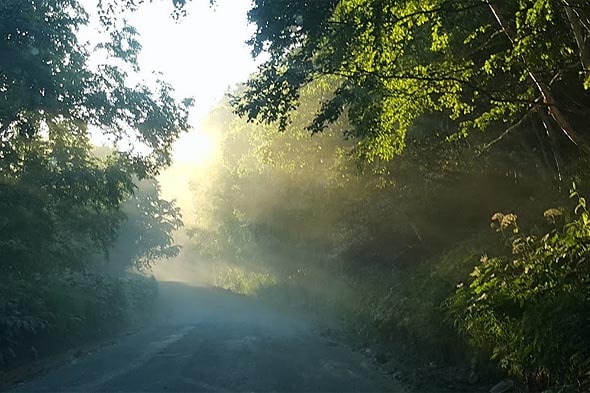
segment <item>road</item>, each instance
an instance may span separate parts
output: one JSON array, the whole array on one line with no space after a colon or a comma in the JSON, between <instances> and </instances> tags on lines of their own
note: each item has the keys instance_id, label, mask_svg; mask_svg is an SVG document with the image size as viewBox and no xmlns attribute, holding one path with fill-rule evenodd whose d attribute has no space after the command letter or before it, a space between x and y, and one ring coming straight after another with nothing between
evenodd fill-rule
<instances>
[{"instance_id":1,"label":"road","mask_svg":"<svg viewBox=\"0 0 590 393\"><path fill-rule=\"evenodd\" d=\"M401 386L383 376L366 358L344 346L317 334L311 324L302 319L266 309L250 299L212 288L196 288L177 283L161 283L160 288L159 323L120 338L96 351L72 359L65 364L19 385L12 392L50 392L61 391L106 392L317 392L374 392L379 391L404 392Z\"/></svg>"}]
</instances>

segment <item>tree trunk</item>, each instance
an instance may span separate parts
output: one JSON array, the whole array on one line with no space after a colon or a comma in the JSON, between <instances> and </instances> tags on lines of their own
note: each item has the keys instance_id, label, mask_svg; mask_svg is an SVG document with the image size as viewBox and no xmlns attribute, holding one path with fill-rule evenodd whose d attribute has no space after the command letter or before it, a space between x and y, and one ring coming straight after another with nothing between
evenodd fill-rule
<instances>
[{"instance_id":1,"label":"tree trunk","mask_svg":"<svg viewBox=\"0 0 590 393\"><path fill-rule=\"evenodd\" d=\"M559 105L552 92L550 87L537 76L529 67L525 58L521 57L525 68L529 76L542 96L549 114L572 143L573 143L585 154L590 157L590 144L578 134L561 111ZM509 26L505 24L496 4L492 4L489 0L485 0L499 25L502 30L514 47L515 45L515 38L511 32Z\"/></svg>"},{"instance_id":2,"label":"tree trunk","mask_svg":"<svg viewBox=\"0 0 590 393\"><path fill-rule=\"evenodd\" d=\"M569 22L576 42L581 63L585 77L587 77L590 70L590 47L587 42L586 35L584 32L584 27L579 14L574 10L575 0L564 1L564 9Z\"/></svg>"}]
</instances>

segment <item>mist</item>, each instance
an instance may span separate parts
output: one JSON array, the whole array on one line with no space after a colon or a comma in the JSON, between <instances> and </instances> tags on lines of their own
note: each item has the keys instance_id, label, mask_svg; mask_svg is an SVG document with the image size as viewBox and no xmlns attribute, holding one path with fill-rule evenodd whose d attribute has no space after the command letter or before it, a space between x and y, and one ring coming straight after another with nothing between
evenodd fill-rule
<instances>
[{"instance_id":1,"label":"mist","mask_svg":"<svg viewBox=\"0 0 590 393\"><path fill-rule=\"evenodd\" d=\"M428 168L414 158L420 146L390 163L361 164L355 153L355 144L341 137L341 131L349 126L345 118L324 133L313 135L304 129L318 107L315 98L328 92L312 87L301 96L305 107L295 113L291 124L285 132L279 132L275 125L250 123L234 114L226 98L219 102L199 126L200 138L191 137L193 144L181 142L183 159L177 161L158 178L165 196L174 200L182 212L184 227L175 233L175 241L183 247L177 258L156 264L153 271L158 280L183 282L190 285L219 287L268 303L285 311L323 317L326 323L365 324L369 305L406 290L408 271L430 268L433 258L442 255L459 242L475 233L486 233L489 227L488 220L495 211L515 203L528 204L530 187L525 181L518 183L484 167L465 168L463 173L442 172L440 179L426 180ZM460 142L449 148L460 150L467 147ZM468 273L471 262L462 268ZM443 154L447 147L440 145Z\"/></svg>"},{"instance_id":2,"label":"mist","mask_svg":"<svg viewBox=\"0 0 590 393\"><path fill-rule=\"evenodd\" d=\"M590 10L579 1L521 0L517 2L325 1L271 1L3 0L0 9L0 391L215 391L387 391L403 393L476 392L585 392L590 390L590 234L588 117L590 112Z\"/></svg>"},{"instance_id":3,"label":"mist","mask_svg":"<svg viewBox=\"0 0 590 393\"><path fill-rule=\"evenodd\" d=\"M466 382L474 372L469 353L455 350L462 340L453 330L451 302L485 255L503 248L502 240L490 227L490 216L519 206L519 223L535 222L547 206L565 203L557 188L540 185L535 167L524 167L512 151L501 151L475 162L466 141L446 142L415 130L416 137L405 153L390 161L362 162L356 143L341 136L350 124L345 116L324 133L312 134L305 128L318 108L316 97L329 94L316 85L304 91L300 99L302 103L285 131L278 131L276 124L251 123L235 114L227 98L218 103L200 125L201 140L207 140L208 150L205 161L198 145L182 148L194 152L193 159L175 163L159 177L165 195L176 200L181 209L185 226L174 235L182 250L176 258L155 265L153 272L160 281L178 282L200 288L217 288L265 309L273 310L294 323L304 323L344 335L379 360L387 359L386 367L400 367L393 352L416 359L416 367L424 359L443 364L441 373L449 363L461 369L460 376ZM237 307L235 312L245 324L260 318L273 325L273 316L250 318ZM464 157L465 165L449 166L449 157ZM177 301L183 304L195 301L189 297Z\"/></svg>"}]
</instances>

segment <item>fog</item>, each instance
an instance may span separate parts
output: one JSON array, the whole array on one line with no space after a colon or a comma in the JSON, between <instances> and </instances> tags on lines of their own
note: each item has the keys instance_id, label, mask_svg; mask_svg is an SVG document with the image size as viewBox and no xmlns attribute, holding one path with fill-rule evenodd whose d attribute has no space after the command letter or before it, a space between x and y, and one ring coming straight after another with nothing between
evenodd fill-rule
<instances>
[{"instance_id":1,"label":"fog","mask_svg":"<svg viewBox=\"0 0 590 393\"><path fill-rule=\"evenodd\" d=\"M590 11L581 1L455 2L392 1L80 0L0 0L0 390L41 391L401 391L581 392L590 390L590 269L589 142L587 129L590 104Z\"/></svg>"}]
</instances>

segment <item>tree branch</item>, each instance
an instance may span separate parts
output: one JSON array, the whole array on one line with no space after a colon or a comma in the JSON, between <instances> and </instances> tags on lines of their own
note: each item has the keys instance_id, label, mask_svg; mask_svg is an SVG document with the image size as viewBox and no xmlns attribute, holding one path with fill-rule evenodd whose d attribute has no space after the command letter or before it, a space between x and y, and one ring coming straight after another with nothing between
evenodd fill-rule
<instances>
[{"instance_id":1,"label":"tree branch","mask_svg":"<svg viewBox=\"0 0 590 393\"><path fill-rule=\"evenodd\" d=\"M530 68L525 58L521 54L521 58L529 76L543 97L543 101L547 106L550 115L570 141L576 145L584 154L590 156L590 144L581 137L568 121L561 111L557 102L549 86L542 81ZM514 47L516 46L516 40L509 28L504 22L496 4L492 4L489 0L485 0L496 20Z\"/></svg>"},{"instance_id":2,"label":"tree branch","mask_svg":"<svg viewBox=\"0 0 590 393\"><path fill-rule=\"evenodd\" d=\"M564 0L564 9L572 30L578 49L580 60L584 74L587 77L590 70L590 50L583 30L583 26L580 17L570 4L572 3L572 0L566 1Z\"/></svg>"},{"instance_id":3,"label":"tree branch","mask_svg":"<svg viewBox=\"0 0 590 393\"><path fill-rule=\"evenodd\" d=\"M481 149L477 152L476 156L479 156L488 150L494 145L499 142L505 137L513 131L522 125L527 118L534 112L539 108L534 107L525 113L525 114L518 122L509 127L497 137L491 141L483 145Z\"/></svg>"}]
</instances>

